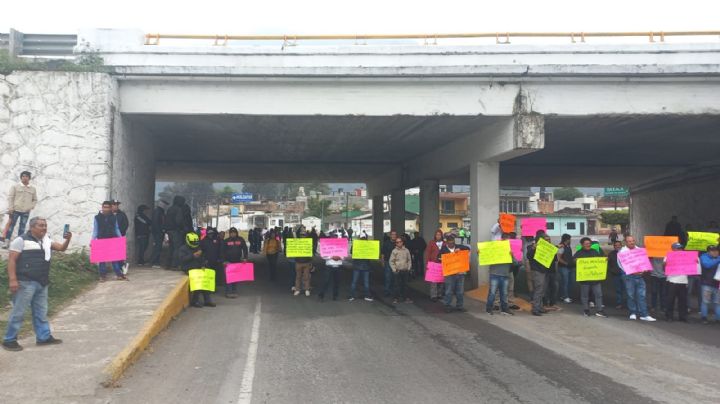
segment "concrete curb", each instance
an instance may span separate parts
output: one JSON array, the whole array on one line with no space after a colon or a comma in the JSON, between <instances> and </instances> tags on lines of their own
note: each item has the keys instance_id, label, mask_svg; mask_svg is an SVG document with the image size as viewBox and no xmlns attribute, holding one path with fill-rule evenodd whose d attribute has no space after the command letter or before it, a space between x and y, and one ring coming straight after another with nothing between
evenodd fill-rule
<instances>
[{"instance_id":1,"label":"concrete curb","mask_svg":"<svg viewBox=\"0 0 720 404\"><path fill-rule=\"evenodd\" d=\"M153 314L140 331L126 347L118 354L113 359L103 371L107 378L102 384L106 387L114 385L122 376L128 367L136 361L147 347L155 336L165 329L173 318L189 306L188 280L186 276L178 283L158 307Z\"/></svg>"}]
</instances>

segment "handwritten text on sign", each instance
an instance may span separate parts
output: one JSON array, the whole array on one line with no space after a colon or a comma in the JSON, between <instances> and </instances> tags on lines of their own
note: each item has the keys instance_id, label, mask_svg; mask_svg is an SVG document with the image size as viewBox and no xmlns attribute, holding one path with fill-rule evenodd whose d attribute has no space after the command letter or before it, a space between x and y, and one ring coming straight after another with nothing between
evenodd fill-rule
<instances>
[{"instance_id":1,"label":"handwritten text on sign","mask_svg":"<svg viewBox=\"0 0 720 404\"><path fill-rule=\"evenodd\" d=\"M548 269L551 265L558 252L558 248L550 243L543 239L539 239L536 248L533 259Z\"/></svg>"},{"instance_id":2,"label":"handwritten text on sign","mask_svg":"<svg viewBox=\"0 0 720 404\"><path fill-rule=\"evenodd\" d=\"M578 282L583 281L601 281L606 279L607 273L607 257L594 257L592 258L578 258L576 261L576 279Z\"/></svg>"},{"instance_id":3,"label":"handwritten text on sign","mask_svg":"<svg viewBox=\"0 0 720 404\"><path fill-rule=\"evenodd\" d=\"M323 257L334 257L336 256L344 258L348 256L348 238L323 238L319 240L320 255Z\"/></svg>"},{"instance_id":4,"label":"handwritten text on sign","mask_svg":"<svg viewBox=\"0 0 720 404\"><path fill-rule=\"evenodd\" d=\"M685 250L706 251L708 246L718 244L718 237L720 237L718 233L696 232L688 232L688 241Z\"/></svg>"},{"instance_id":5,"label":"handwritten text on sign","mask_svg":"<svg viewBox=\"0 0 720 404\"><path fill-rule=\"evenodd\" d=\"M502 213L504 214L500 214L499 221L501 228L504 233L508 233L515 232L516 224L516 217L511 214Z\"/></svg>"},{"instance_id":6,"label":"handwritten text on sign","mask_svg":"<svg viewBox=\"0 0 720 404\"><path fill-rule=\"evenodd\" d=\"M444 278L442 268L442 264L434 262L427 262L427 269L425 275L425 281L433 283L444 283Z\"/></svg>"},{"instance_id":7,"label":"handwritten text on sign","mask_svg":"<svg viewBox=\"0 0 720 404\"><path fill-rule=\"evenodd\" d=\"M354 259L379 259L380 251L379 240L353 240L352 257Z\"/></svg>"},{"instance_id":8,"label":"handwritten text on sign","mask_svg":"<svg viewBox=\"0 0 720 404\"><path fill-rule=\"evenodd\" d=\"M618 260L622 266L623 270L627 275L652 270L652 266L647 255L647 251L643 248L637 248L623 250L618 253Z\"/></svg>"},{"instance_id":9,"label":"handwritten text on sign","mask_svg":"<svg viewBox=\"0 0 720 404\"><path fill-rule=\"evenodd\" d=\"M453 253L445 254L442 255L442 268L444 276L449 276L461 273L469 272L469 268L470 250L457 250Z\"/></svg>"},{"instance_id":10,"label":"handwritten text on sign","mask_svg":"<svg viewBox=\"0 0 720 404\"><path fill-rule=\"evenodd\" d=\"M91 240L90 263L96 263L111 262L122 261L126 259L126 237L115 237L117 238L97 239Z\"/></svg>"},{"instance_id":11,"label":"handwritten text on sign","mask_svg":"<svg viewBox=\"0 0 720 404\"><path fill-rule=\"evenodd\" d=\"M667 255L666 259L665 274L666 276L687 275L698 275L698 253L695 251L670 251Z\"/></svg>"},{"instance_id":12,"label":"handwritten text on sign","mask_svg":"<svg viewBox=\"0 0 720 404\"><path fill-rule=\"evenodd\" d=\"M505 264L512 263L510 242L507 240L502 240L498 241L477 242L479 265L484 265Z\"/></svg>"},{"instance_id":13,"label":"handwritten text on sign","mask_svg":"<svg viewBox=\"0 0 720 404\"><path fill-rule=\"evenodd\" d=\"M228 284L246 281L254 281L254 267L253 263L228 263L225 268L226 276L226 282Z\"/></svg>"},{"instance_id":14,"label":"handwritten text on sign","mask_svg":"<svg viewBox=\"0 0 720 404\"><path fill-rule=\"evenodd\" d=\"M644 242L648 257L656 257L658 258L665 257L670 250L671 252L671 245L678 242L678 236L644 236Z\"/></svg>"},{"instance_id":15,"label":"handwritten text on sign","mask_svg":"<svg viewBox=\"0 0 720 404\"><path fill-rule=\"evenodd\" d=\"M288 238L286 241L286 250L285 254L287 258L300 257L313 257L313 240L310 238Z\"/></svg>"},{"instance_id":16,"label":"handwritten text on sign","mask_svg":"<svg viewBox=\"0 0 720 404\"><path fill-rule=\"evenodd\" d=\"M535 237L538 230L547 231L547 223L546 218L542 217L537 218L526 218L522 219L521 224L521 235L524 237Z\"/></svg>"},{"instance_id":17,"label":"handwritten text on sign","mask_svg":"<svg viewBox=\"0 0 720 404\"><path fill-rule=\"evenodd\" d=\"M204 291L215 292L215 271L211 269L192 269L188 271L190 291L202 290Z\"/></svg>"}]
</instances>

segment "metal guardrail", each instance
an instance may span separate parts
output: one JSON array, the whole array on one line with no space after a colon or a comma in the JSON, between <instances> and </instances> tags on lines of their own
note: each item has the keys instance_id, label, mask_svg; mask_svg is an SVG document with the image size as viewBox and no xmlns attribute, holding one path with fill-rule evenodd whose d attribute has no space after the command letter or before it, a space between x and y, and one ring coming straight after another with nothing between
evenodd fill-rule
<instances>
[{"instance_id":1,"label":"metal guardrail","mask_svg":"<svg viewBox=\"0 0 720 404\"><path fill-rule=\"evenodd\" d=\"M568 38L572 43L581 42L586 42L586 38L609 37L648 37L649 42L664 42L666 37L681 36L720 36L720 31L709 30L711 31L649 31L607 32L603 31L595 32L496 32L472 33L422 34L388 34L366 35L202 35L168 34L154 33L145 35L145 45L158 45L161 39L202 40L210 40L214 41L213 45L225 45L230 41L283 41L283 43L290 43L302 40L353 40L357 41L376 40L419 39L425 40L425 44L442 39L494 38L497 44L509 44L512 38Z\"/></svg>"},{"instance_id":2,"label":"metal guardrail","mask_svg":"<svg viewBox=\"0 0 720 404\"><path fill-rule=\"evenodd\" d=\"M61 34L27 34L11 29L9 33L0 33L0 49L7 49L12 56L60 57L73 56L73 50L77 43L77 35Z\"/></svg>"}]
</instances>

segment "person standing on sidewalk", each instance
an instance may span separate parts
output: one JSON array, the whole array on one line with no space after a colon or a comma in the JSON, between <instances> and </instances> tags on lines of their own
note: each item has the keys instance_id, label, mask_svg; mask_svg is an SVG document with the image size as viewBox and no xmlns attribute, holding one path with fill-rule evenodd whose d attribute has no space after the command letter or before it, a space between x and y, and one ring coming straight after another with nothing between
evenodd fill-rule
<instances>
[{"instance_id":1,"label":"person standing on sidewalk","mask_svg":"<svg viewBox=\"0 0 720 404\"><path fill-rule=\"evenodd\" d=\"M532 304L532 316L540 316L547 312L543 307L543 300L545 293L547 279L547 275L550 270L534 259L537 243L541 238L550 243L550 237L544 234L536 235L536 242L532 245L528 247L527 253L527 257L530 263L533 287ZM555 256L549 267L556 265L557 260L557 256Z\"/></svg>"},{"instance_id":2,"label":"person standing on sidewalk","mask_svg":"<svg viewBox=\"0 0 720 404\"><path fill-rule=\"evenodd\" d=\"M35 187L30 185L31 173L28 171L23 171L20 175L20 183L12 186L9 191L8 198L8 202L9 228L7 232L4 236L6 242L5 246L6 250L9 246L16 223L18 226L18 237L22 236L25 232L26 224L28 220L30 212L34 209L37 203L37 193Z\"/></svg>"},{"instance_id":3,"label":"person standing on sidewalk","mask_svg":"<svg viewBox=\"0 0 720 404\"><path fill-rule=\"evenodd\" d=\"M445 244L443 240L443 231L439 228L435 233L433 239L427 245L425 252L425 262L428 263L433 262L440 263L440 252ZM430 297L431 301L436 302L444 297L444 283L438 283L430 282Z\"/></svg>"},{"instance_id":4,"label":"person standing on sidewalk","mask_svg":"<svg viewBox=\"0 0 720 404\"><path fill-rule=\"evenodd\" d=\"M389 239L385 238L383 241L381 249L381 259L384 265L384 296L387 297L391 296L393 289L393 283L394 277L393 272L390 266L389 261L390 256L395 247L395 242L398 237L396 230L391 230L389 234Z\"/></svg>"},{"instance_id":5,"label":"person standing on sidewalk","mask_svg":"<svg viewBox=\"0 0 720 404\"><path fill-rule=\"evenodd\" d=\"M112 212L112 201L104 201L102 204L101 212L95 216L93 230L92 239L104 239L121 237L120 229L119 228L117 218ZM116 280L128 280L123 272L120 261L109 262L116 276ZM107 276L106 271L107 262L102 262L98 264L99 275L101 283L105 281Z\"/></svg>"},{"instance_id":6,"label":"person standing on sidewalk","mask_svg":"<svg viewBox=\"0 0 720 404\"><path fill-rule=\"evenodd\" d=\"M326 270L325 275L325 281L318 295L321 302L324 301L325 294L332 282L333 300L337 300L339 294L340 278L343 261L342 257L336 256L330 257L322 257L325 261Z\"/></svg>"},{"instance_id":7,"label":"person standing on sidewalk","mask_svg":"<svg viewBox=\"0 0 720 404\"><path fill-rule=\"evenodd\" d=\"M393 303L397 304L401 298L407 303L412 303L412 301L407 295L407 286L409 275L412 265L412 261L410 252L405 246L405 240L401 237L395 238L395 247L391 253L388 261L394 277L395 289L395 294Z\"/></svg>"},{"instance_id":8,"label":"person standing on sidewalk","mask_svg":"<svg viewBox=\"0 0 720 404\"><path fill-rule=\"evenodd\" d=\"M229 238L223 242L224 244L222 250L225 263L236 263L247 262L248 258L248 247L245 240L241 237L235 227L231 227L229 230ZM229 283L226 285L225 296L228 298L234 298L238 297L237 290L238 283Z\"/></svg>"},{"instance_id":9,"label":"person standing on sidewalk","mask_svg":"<svg viewBox=\"0 0 720 404\"><path fill-rule=\"evenodd\" d=\"M199 236L194 233L187 233L183 245L178 247L178 254L181 270L188 274L191 269L200 269L204 268L205 258L200 247L200 243ZM203 306L212 307L216 307L215 303L213 303L210 296L211 292L206 290L196 290L191 293L191 299L190 303L192 307L202 308ZM203 303L199 303L201 295L203 298Z\"/></svg>"},{"instance_id":10,"label":"person standing on sidewalk","mask_svg":"<svg viewBox=\"0 0 720 404\"><path fill-rule=\"evenodd\" d=\"M626 280L626 275L619 265L618 258L618 254L623 247L621 241L615 240L613 243L613 250L608 255L608 274L612 275L614 287L616 295L616 309L622 309L623 305L623 302L627 300L627 292L625 284Z\"/></svg>"},{"instance_id":11,"label":"person standing on sidewalk","mask_svg":"<svg viewBox=\"0 0 720 404\"><path fill-rule=\"evenodd\" d=\"M265 254L268 261L269 277L271 281L274 281L276 277L278 256L280 251L280 247L281 243L278 239L274 230L269 232L269 236L268 240L264 243L263 248L263 253Z\"/></svg>"},{"instance_id":12,"label":"person standing on sidewalk","mask_svg":"<svg viewBox=\"0 0 720 404\"><path fill-rule=\"evenodd\" d=\"M445 291L444 302L446 314L453 311L452 302L453 295L455 296L456 302L455 311L463 312L467 311L464 307L464 282L466 273L460 273L444 277L445 283ZM450 254L460 250L470 250L466 245L456 245L454 236L451 234L446 237L445 244L440 251L440 259L442 262L442 256L446 254Z\"/></svg>"},{"instance_id":13,"label":"person standing on sidewalk","mask_svg":"<svg viewBox=\"0 0 720 404\"><path fill-rule=\"evenodd\" d=\"M678 311L678 317L681 322L687 322L687 317L688 313L687 306L687 293L688 275L672 275L667 277L667 300L665 304L665 320L672 323L674 315L675 302L677 301ZM671 247L673 251L678 251L683 250L683 245L679 243L673 243ZM700 273L701 269L699 261L698 262L698 273ZM666 259L663 257L663 263L666 264Z\"/></svg>"},{"instance_id":14,"label":"person standing on sidewalk","mask_svg":"<svg viewBox=\"0 0 720 404\"><path fill-rule=\"evenodd\" d=\"M700 257L701 269L702 271L700 277L702 297L701 310L701 319L703 324L708 324L708 312L711 307L714 308L715 318L715 322L720 324L720 300L719 281L715 278L720 262L720 252L717 246L709 246L706 253L703 253Z\"/></svg>"},{"instance_id":15,"label":"person standing on sidewalk","mask_svg":"<svg viewBox=\"0 0 720 404\"><path fill-rule=\"evenodd\" d=\"M509 281L512 276L511 269L513 265L518 265L518 262L511 251L511 263L490 265L489 268L489 286L488 295L486 301L486 312L491 315L493 314L493 309L496 293L500 294L499 302L501 313L505 315L514 315L509 309L508 292ZM503 239L507 239L508 235L504 232Z\"/></svg>"},{"instance_id":16,"label":"person standing on sidewalk","mask_svg":"<svg viewBox=\"0 0 720 404\"><path fill-rule=\"evenodd\" d=\"M595 299L595 305L596 311L595 316L605 318L607 317L603 309L602 283L598 281L585 281L579 282L581 285L581 304L582 302L584 316L590 316L589 297L591 289ZM587 237L583 237L580 241L581 249L575 253L573 258L576 261L581 258L586 258L601 257L602 253L592 248L592 240Z\"/></svg>"},{"instance_id":17,"label":"person standing on sidewalk","mask_svg":"<svg viewBox=\"0 0 720 404\"><path fill-rule=\"evenodd\" d=\"M17 338L24 319L24 314L27 307L31 306L33 327L36 337L36 344L40 346L60 344L62 340L54 338L51 332L47 317L48 303L48 291L51 254L51 250L60 251L66 251L72 236L70 232L64 233L64 243L53 242L47 234L47 222L44 218L34 217L29 222L30 230L11 242L7 266L9 290L12 295L13 306L9 316L7 328L2 345L4 349L11 351L20 351L24 348L17 343Z\"/></svg>"},{"instance_id":18,"label":"person standing on sidewalk","mask_svg":"<svg viewBox=\"0 0 720 404\"><path fill-rule=\"evenodd\" d=\"M167 266L168 269L174 269L178 267L179 263L179 258L178 253L181 246L185 244L184 241L186 235L183 223L183 215L182 208L185 203L185 198L176 194L173 199L172 205L165 214L164 227L169 239L170 252L168 257Z\"/></svg>"},{"instance_id":19,"label":"person standing on sidewalk","mask_svg":"<svg viewBox=\"0 0 720 404\"><path fill-rule=\"evenodd\" d=\"M136 262L138 266L145 266L145 254L149 245L149 241L152 223L150 218L146 215L149 213L149 207L143 204L138 206L134 220L134 229L136 249Z\"/></svg>"},{"instance_id":20,"label":"person standing on sidewalk","mask_svg":"<svg viewBox=\"0 0 720 404\"><path fill-rule=\"evenodd\" d=\"M153 248L150 261L152 268L160 269L160 260L165 234L164 230L165 216L165 210L168 205L167 201L159 200L155 208L154 208L151 220L151 233L153 245Z\"/></svg>"},{"instance_id":21,"label":"person standing on sidewalk","mask_svg":"<svg viewBox=\"0 0 720 404\"><path fill-rule=\"evenodd\" d=\"M557 246L559 248L557 257L558 261L558 269L560 288L559 286L560 300L568 304L573 301L570 297L574 285L575 273L575 263L573 259L573 251L571 247L571 237L568 233L561 236L561 244Z\"/></svg>"},{"instance_id":22,"label":"person standing on sidewalk","mask_svg":"<svg viewBox=\"0 0 720 404\"><path fill-rule=\"evenodd\" d=\"M121 202L117 200L112 200L112 212L117 218L118 227L120 231L122 237L126 236L129 225L129 220L127 215L124 211L120 210L120 206L119 206ZM123 274L127 274L129 264L125 261L120 261L121 269L122 267Z\"/></svg>"},{"instance_id":23,"label":"person standing on sidewalk","mask_svg":"<svg viewBox=\"0 0 720 404\"><path fill-rule=\"evenodd\" d=\"M365 295L364 299L367 301L372 302L373 298L370 291L369 283L370 263L368 259L353 259L353 272L350 290L350 296L348 300L351 301L355 300L356 287L359 279L362 278ZM360 238L360 240L367 240L367 236L363 234Z\"/></svg>"},{"instance_id":24,"label":"person standing on sidewalk","mask_svg":"<svg viewBox=\"0 0 720 404\"><path fill-rule=\"evenodd\" d=\"M628 308L630 312L629 320L635 320L638 318L643 321L653 322L657 320L648 314L646 295L646 285L641 272L632 274L625 275L625 286L627 293ZM629 235L625 237L625 246L618 253L625 251L636 249L635 237ZM624 269L621 262L618 259L617 264L624 275Z\"/></svg>"},{"instance_id":25,"label":"person standing on sidewalk","mask_svg":"<svg viewBox=\"0 0 720 404\"><path fill-rule=\"evenodd\" d=\"M294 296L298 296L301 292L301 290L304 290L306 296L309 297L311 293L310 289L311 287L311 272L313 268L312 257L295 257L295 284L293 290ZM298 228L297 238L306 238L308 237L304 227Z\"/></svg>"}]
</instances>

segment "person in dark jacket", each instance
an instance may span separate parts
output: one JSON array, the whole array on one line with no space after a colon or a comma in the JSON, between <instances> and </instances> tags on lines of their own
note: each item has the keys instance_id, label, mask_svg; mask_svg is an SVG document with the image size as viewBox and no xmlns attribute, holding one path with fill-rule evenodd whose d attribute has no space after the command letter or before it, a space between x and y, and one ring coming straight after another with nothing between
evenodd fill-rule
<instances>
[{"instance_id":1,"label":"person in dark jacket","mask_svg":"<svg viewBox=\"0 0 720 404\"><path fill-rule=\"evenodd\" d=\"M389 259L393 249L395 249L395 242L398 236L397 232L395 230L391 230L389 234L389 238L386 236L383 240L381 248L381 260L384 265L384 294L387 298L392 294L393 288L393 272L390 266Z\"/></svg>"},{"instance_id":2,"label":"person in dark jacket","mask_svg":"<svg viewBox=\"0 0 720 404\"><path fill-rule=\"evenodd\" d=\"M147 205L139 205L134 218L134 229L136 249L136 264L142 267L145 263L145 253L148 247L152 223L150 218L148 218L149 208Z\"/></svg>"},{"instance_id":3,"label":"person in dark jacket","mask_svg":"<svg viewBox=\"0 0 720 404\"><path fill-rule=\"evenodd\" d=\"M597 311L595 315L599 317L607 317L603 309L602 290L601 282L597 281L585 281L579 282L581 285L581 302L583 306L583 311L585 316L589 316L589 294L591 289L595 298L595 306ZM575 261L581 258L601 257L602 253L592 248L592 240L587 237L583 237L580 241L581 249L575 253L573 257Z\"/></svg>"},{"instance_id":4,"label":"person in dark jacket","mask_svg":"<svg viewBox=\"0 0 720 404\"><path fill-rule=\"evenodd\" d=\"M172 205L165 214L164 227L168 235L170 247L170 253L168 258L167 267L169 269L177 268L179 264L179 258L178 254L180 246L184 244L183 242L185 237L183 222L183 206L185 203L185 198L181 196L174 196Z\"/></svg>"},{"instance_id":5,"label":"person in dark jacket","mask_svg":"<svg viewBox=\"0 0 720 404\"><path fill-rule=\"evenodd\" d=\"M127 234L127 231L129 227L129 221L128 217L126 213L120 209L120 204L121 202L117 200L113 200L112 205L112 210L113 214L117 217L118 226L121 234L124 238ZM121 269L122 267L123 274L127 274L129 264L125 261L120 261Z\"/></svg>"},{"instance_id":6,"label":"person in dark jacket","mask_svg":"<svg viewBox=\"0 0 720 404\"><path fill-rule=\"evenodd\" d=\"M414 237L409 243L408 247L411 253L412 258L413 262L414 275L418 277L422 277L424 273L424 255L427 244L423 237L421 236L419 232L415 232Z\"/></svg>"},{"instance_id":7,"label":"person in dark jacket","mask_svg":"<svg viewBox=\"0 0 720 404\"><path fill-rule=\"evenodd\" d=\"M150 262L153 268L160 268L160 256L161 256L165 233L164 223L165 219L165 210L168 205L167 201L159 200L155 208L154 208L151 220L151 233L153 244L153 249L151 255Z\"/></svg>"},{"instance_id":8,"label":"person in dark jacket","mask_svg":"<svg viewBox=\"0 0 720 404\"><path fill-rule=\"evenodd\" d=\"M222 248L223 244L216 229L208 226L205 238L200 241L200 247L203 253L207 268L210 268L216 271L216 287L218 288L225 285L225 278L222 264L223 258Z\"/></svg>"},{"instance_id":9,"label":"person in dark jacket","mask_svg":"<svg viewBox=\"0 0 720 404\"><path fill-rule=\"evenodd\" d=\"M715 322L720 324L720 300L719 281L715 279L716 274L720 265L720 252L717 246L709 246L706 253L703 253L700 258L701 270L700 280L702 296L701 315L703 324L708 324L708 312L710 308L714 306Z\"/></svg>"},{"instance_id":10,"label":"person in dark jacket","mask_svg":"<svg viewBox=\"0 0 720 404\"><path fill-rule=\"evenodd\" d=\"M195 233L188 233L185 238L185 243L178 248L178 255L181 268L186 274L192 269L200 269L204 268L205 258L201 249L198 235ZM197 290L192 292L191 299L191 306L200 308L204 306L215 307L216 305L211 301L210 292L202 290ZM200 296L203 296L203 303L200 303Z\"/></svg>"},{"instance_id":11,"label":"person in dark jacket","mask_svg":"<svg viewBox=\"0 0 720 404\"><path fill-rule=\"evenodd\" d=\"M236 228L233 227L229 229L229 238L223 242L223 247L222 252L224 261L227 263L237 263L246 262L248 258L248 247L245 240L240 236ZM231 284L227 284L225 292L225 296L229 298L237 298L237 283L233 283Z\"/></svg>"},{"instance_id":12,"label":"person in dark jacket","mask_svg":"<svg viewBox=\"0 0 720 404\"><path fill-rule=\"evenodd\" d=\"M549 273L550 269L557 265L557 256L553 257L550 267L546 267L534 259L537 246L537 242L541 239L550 242L550 237L543 233L536 236L535 243L528 247L527 252L527 257L530 263L533 287L532 308L532 316L540 316L547 311L543 307L543 298L545 294L547 275Z\"/></svg>"},{"instance_id":13,"label":"person in dark jacket","mask_svg":"<svg viewBox=\"0 0 720 404\"><path fill-rule=\"evenodd\" d=\"M121 234L118 223L117 216L113 214L112 209L113 205L111 201L104 201L102 204L102 209L100 213L95 216L93 230L92 239L106 239L110 238L121 237ZM116 276L117 280L128 280L123 272L121 262L118 261L110 263ZM106 279L106 261L98 264L100 280L103 283Z\"/></svg>"},{"instance_id":14,"label":"person in dark jacket","mask_svg":"<svg viewBox=\"0 0 720 404\"><path fill-rule=\"evenodd\" d=\"M463 312L467 311L464 307L464 280L467 273L460 273L444 277L445 290L444 303L446 314L455 311ZM469 250L468 246L456 244L454 235L450 234L445 238L445 243L439 251L439 260L442 262L443 255L450 254L462 250ZM452 300L454 294L456 301L456 305L454 309L452 306Z\"/></svg>"},{"instance_id":15,"label":"person in dark jacket","mask_svg":"<svg viewBox=\"0 0 720 404\"><path fill-rule=\"evenodd\" d=\"M623 243L616 239L613 243L613 250L608 255L608 273L612 275L616 296L616 309L622 309L625 300L627 299L625 281L625 274L618 264L618 255Z\"/></svg>"}]
</instances>

